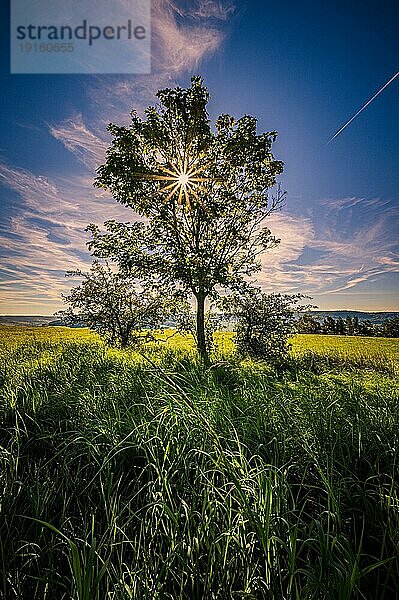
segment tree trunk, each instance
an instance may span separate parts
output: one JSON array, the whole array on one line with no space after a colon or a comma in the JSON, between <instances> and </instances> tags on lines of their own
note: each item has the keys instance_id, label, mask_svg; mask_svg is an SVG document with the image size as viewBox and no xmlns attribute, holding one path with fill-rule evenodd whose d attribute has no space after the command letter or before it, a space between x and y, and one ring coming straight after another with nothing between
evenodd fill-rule
<instances>
[{"instance_id":1,"label":"tree trunk","mask_svg":"<svg viewBox=\"0 0 399 600\"><path fill-rule=\"evenodd\" d=\"M126 349L129 345L129 334L122 334L121 337L121 347L122 349Z\"/></svg>"},{"instance_id":2,"label":"tree trunk","mask_svg":"<svg viewBox=\"0 0 399 600\"><path fill-rule=\"evenodd\" d=\"M208 358L209 359L207 350L205 332L205 300L206 296L203 290L200 289L196 295L197 305L196 323L197 343L197 349L200 357L204 362L208 362Z\"/></svg>"}]
</instances>

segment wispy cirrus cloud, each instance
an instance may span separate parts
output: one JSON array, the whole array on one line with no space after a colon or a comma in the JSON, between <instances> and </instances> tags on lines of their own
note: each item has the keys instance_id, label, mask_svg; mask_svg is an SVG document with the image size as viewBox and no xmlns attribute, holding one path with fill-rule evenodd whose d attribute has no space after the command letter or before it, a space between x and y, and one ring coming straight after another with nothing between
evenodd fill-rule
<instances>
[{"instance_id":1,"label":"wispy cirrus cloud","mask_svg":"<svg viewBox=\"0 0 399 600\"><path fill-rule=\"evenodd\" d=\"M192 13L194 17L209 19L213 18L219 20L225 21L233 16L237 9L235 3L231 2L223 2L211 0L203 0L200 2L192 9Z\"/></svg>"},{"instance_id":2,"label":"wispy cirrus cloud","mask_svg":"<svg viewBox=\"0 0 399 600\"><path fill-rule=\"evenodd\" d=\"M387 273L399 273L399 245L396 234L399 223L399 207L394 202L378 199L347 198L335 200L325 200L320 203L315 217L295 217L282 213L276 213L270 217L269 224L274 234L282 240L281 245L265 254L262 260L262 272L258 279L265 288L284 290L291 292L317 293L318 295L338 293L355 287L359 284Z\"/></svg>"},{"instance_id":3,"label":"wispy cirrus cloud","mask_svg":"<svg viewBox=\"0 0 399 600\"><path fill-rule=\"evenodd\" d=\"M373 279L377 276L386 273L399 272L399 246L397 235L399 220L399 208L396 202L378 199L352 198L333 200L325 200L321 205L321 221L324 225L320 235L316 241L319 249L327 253L321 264L326 265L329 259L333 266L333 272L336 276L330 288L325 286L325 294L329 291L334 293L355 287L360 283Z\"/></svg>"},{"instance_id":4,"label":"wispy cirrus cloud","mask_svg":"<svg viewBox=\"0 0 399 600\"><path fill-rule=\"evenodd\" d=\"M88 239L84 229L88 222L102 223L107 217L125 221L135 218L132 211L119 205L102 190L94 188L91 184L91 176L47 178L0 164L0 177L4 184L19 196L19 201L13 214L0 229L0 240L4 256L1 270L0 299L4 305L13 306L15 313L30 311L30 307L41 307L40 312L52 312L60 307L60 294L70 288L70 281L64 278L65 271L88 267L92 260L83 243ZM320 203L317 218L293 216L285 212L273 213L268 220L268 225L274 234L282 240L280 245L262 257L262 270L257 276L257 281L265 290L309 293L318 295L335 293L352 288L361 283L385 273L399 272L399 249L394 233L398 227L399 210L394 203L373 199L348 198L337 200L326 200Z\"/></svg>"},{"instance_id":5,"label":"wispy cirrus cloud","mask_svg":"<svg viewBox=\"0 0 399 600\"><path fill-rule=\"evenodd\" d=\"M154 3L152 22L154 45L153 66L155 73L167 73L171 76L178 75L197 68L201 60L215 52L221 45L225 38L225 33L220 27L220 23L225 21L234 13L234 7L231 3L208 0L198 0L184 4L168 0L161 0Z\"/></svg>"},{"instance_id":6,"label":"wispy cirrus cloud","mask_svg":"<svg viewBox=\"0 0 399 600\"><path fill-rule=\"evenodd\" d=\"M107 147L106 141L90 130L83 120L82 114L78 113L66 119L66 120L57 126L50 126L50 132L53 137L63 143L67 150L73 153L79 161L85 165L90 171L94 171L104 160Z\"/></svg>"},{"instance_id":7,"label":"wispy cirrus cloud","mask_svg":"<svg viewBox=\"0 0 399 600\"><path fill-rule=\"evenodd\" d=\"M20 310L26 304L26 311L32 305L36 305L38 312L52 312L60 307L60 293L70 287L70 283L64 277L66 270L86 269L92 261L84 243L88 238L84 230L89 222L99 222L113 218L124 221L132 219L133 212L115 203L104 191L93 187L90 176L60 177L55 180L35 175L28 171L11 167L0 163L0 179L4 185L17 195L13 213L0 226L1 265L0 272L0 305L7 307L7 312Z\"/></svg>"}]
</instances>

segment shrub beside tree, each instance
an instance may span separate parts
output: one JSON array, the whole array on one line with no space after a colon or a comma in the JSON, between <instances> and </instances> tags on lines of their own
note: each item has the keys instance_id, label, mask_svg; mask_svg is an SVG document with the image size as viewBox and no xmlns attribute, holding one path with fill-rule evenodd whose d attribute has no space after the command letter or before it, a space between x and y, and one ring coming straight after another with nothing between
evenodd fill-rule
<instances>
[{"instance_id":1,"label":"shrub beside tree","mask_svg":"<svg viewBox=\"0 0 399 600\"><path fill-rule=\"evenodd\" d=\"M289 339L295 331L298 311L309 311L310 305L303 306L299 304L307 297L301 294L294 295L282 294L271 294L263 293L261 288L248 287L223 299L222 303L224 314L228 314L235 324L237 350L243 355L262 358L270 362L279 361L287 355L290 348Z\"/></svg>"},{"instance_id":2,"label":"shrub beside tree","mask_svg":"<svg viewBox=\"0 0 399 600\"><path fill-rule=\"evenodd\" d=\"M66 310L58 312L57 316L68 325L84 325L99 333L111 345L125 348L130 345L137 345L142 342L152 339L151 329L159 327L171 313L173 304L159 291L149 286L142 286L136 277L112 270L109 265L95 261L88 272L79 271L69 272L68 276L80 277L82 280L80 284L70 290L69 294L63 295L63 299L68 306Z\"/></svg>"}]
</instances>

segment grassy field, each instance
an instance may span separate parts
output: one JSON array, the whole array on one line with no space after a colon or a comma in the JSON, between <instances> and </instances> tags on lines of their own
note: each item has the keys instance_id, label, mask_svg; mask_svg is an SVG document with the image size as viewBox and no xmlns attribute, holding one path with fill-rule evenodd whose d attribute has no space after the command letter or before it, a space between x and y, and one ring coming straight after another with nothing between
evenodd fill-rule
<instances>
[{"instance_id":1,"label":"grassy field","mask_svg":"<svg viewBox=\"0 0 399 600\"><path fill-rule=\"evenodd\" d=\"M398 462L399 420L398 341L385 339L303 335L293 338L291 357L277 369L260 361L241 360L234 353L233 334L218 334L213 365L205 370L196 360L190 338L178 335L147 347L143 353L110 349L86 329L1 327L0 334L0 598L64 600L185 599L264 599L289 600L391 599L399 597L399 485Z\"/></svg>"},{"instance_id":2,"label":"grassy field","mask_svg":"<svg viewBox=\"0 0 399 600\"><path fill-rule=\"evenodd\" d=\"M363 357L368 358L373 357L380 358L384 357L390 361L399 362L399 342L395 339L352 336L318 335L303 334L294 336L291 341L293 353L298 356L310 351L318 354L340 356L348 358ZM0 344L5 344L9 347L30 342L41 342L52 343L65 342L80 343L101 342L100 337L84 328L73 329L65 327L34 327L0 326ZM167 330L158 336L170 348L176 350L193 350L194 346L192 336L188 335L174 334L174 330ZM234 350L234 332L216 332L215 337L216 344L222 353L228 353Z\"/></svg>"}]
</instances>

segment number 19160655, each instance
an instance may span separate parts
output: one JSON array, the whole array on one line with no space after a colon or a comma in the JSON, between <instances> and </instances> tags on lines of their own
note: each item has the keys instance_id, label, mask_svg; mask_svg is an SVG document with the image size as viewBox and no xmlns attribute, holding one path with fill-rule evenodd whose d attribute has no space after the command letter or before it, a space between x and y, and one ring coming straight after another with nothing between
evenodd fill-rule
<instances>
[{"instance_id":1,"label":"number 19160655","mask_svg":"<svg viewBox=\"0 0 399 600\"><path fill-rule=\"evenodd\" d=\"M37 52L44 53L59 53L74 52L74 43L31 43L27 42L25 43L19 43L21 53Z\"/></svg>"}]
</instances>

